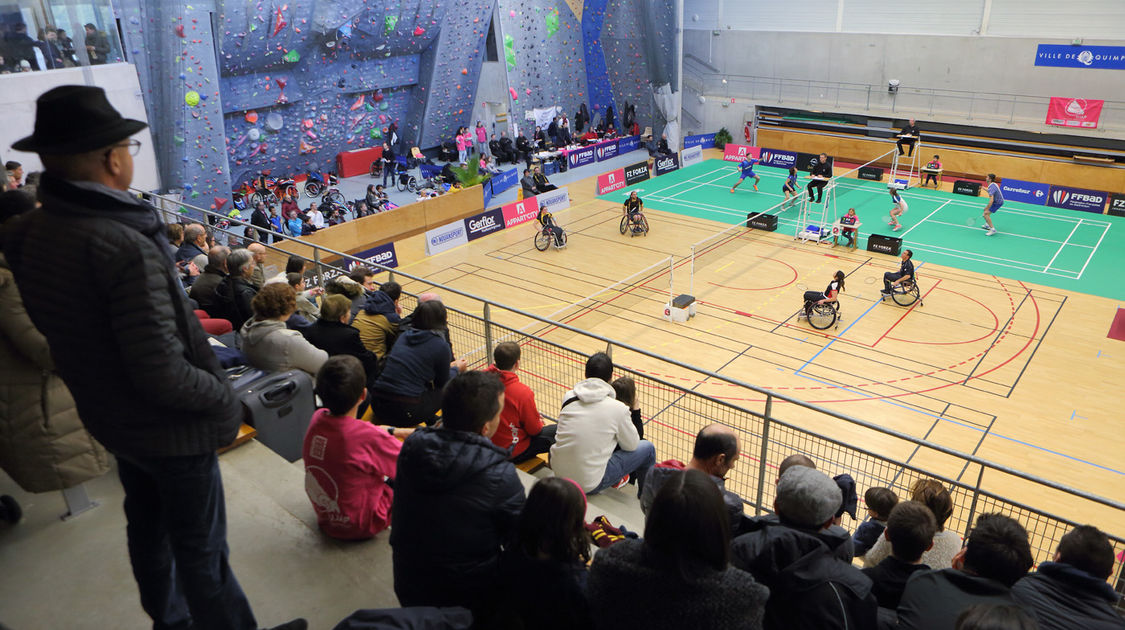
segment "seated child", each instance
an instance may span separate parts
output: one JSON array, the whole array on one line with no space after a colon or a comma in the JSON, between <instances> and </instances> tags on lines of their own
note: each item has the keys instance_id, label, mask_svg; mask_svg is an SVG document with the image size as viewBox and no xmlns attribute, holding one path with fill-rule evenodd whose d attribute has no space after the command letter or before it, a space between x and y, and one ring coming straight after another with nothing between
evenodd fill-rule
<instances>
[{"instance_id":1,"label":"seated child","mask_svg":"<svg viewBox=\"0 0 1125 630\"><path fill-rule=\"evenodd\" d=\"M326 406L314 413L304 440L305 489L317 515L319 526L324 533L335 538L353 540L370 538L390 526L393 490L389 482L393 483L401 441L413 430L379 427L355 418L358 407L367 396L364 367L355 356L337 355L328 359L316 376L316 392Z\"/></svg>"},{"instance_id":2,"label":"seated child","mask_svg":"<svg viewBox=\"0 0 1125 630\"><path fill-rule=\"evenodd\" d=\"M931 568L921 561L922 554L933 546L933 540L937 527L933 513L924 504L914 501L906 501L896 505L888 514L885 535L891 546L892 553L875 566L862 569L863 573L873 581L872 594L876 597L879 607L893 610L897 609L907 582L912 575L919 571L927 571Z\"/></svg>"},{"instance_id":3,"label":"seated child","mask_svg":"<svg viewBox=\"0 0 1125 630\"><path fill-rule=\"evenodd\" d=\"M840 230L842 236L848 241L847 246L854 249L857 244L857 230L853 228L850 229L845 227ZM839 222L842 225L854 225L858 223L858 217L854 208L849 208L846 214L840 217ZM834 237L833 245L837 245L837 237Z\"/></svg>"},{"instance_id":4,"label":"seated child","mask_svg":"<svg viewBox=\"0 0 1125 630\"><path fill-rule=\"evenodd\" d=\"M853 537L853 543L856 557L862 557L876 543L886 527L886 522L891 510L898 502L898 497L891 489L882 487L872 487L866 491L864 497L868 510L868 519L858 527Z\"/></svg>"}]
</instances>

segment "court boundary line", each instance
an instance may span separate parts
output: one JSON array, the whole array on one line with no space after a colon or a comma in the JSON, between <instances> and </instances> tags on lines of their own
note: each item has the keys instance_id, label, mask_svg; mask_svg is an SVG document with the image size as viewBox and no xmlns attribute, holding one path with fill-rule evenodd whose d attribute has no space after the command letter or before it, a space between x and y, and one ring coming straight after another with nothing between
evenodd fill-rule
<instances>
[{"instance_id":1,"label":"court boundary line","mask_svg":"<svg viewBox=\"0 0 1125 630\"><path fill-rule=\"evenodd\" d=\"M1059 247L1044 269L1044 271L1049 270L1053 263L1065 248L1070 240L1078 229L1083 223L1082 219L1079 219L1078 223L1074 225L1071 231ZM1094 250L1096 253L1096 248Z\"/></svg>"}]
</instances>

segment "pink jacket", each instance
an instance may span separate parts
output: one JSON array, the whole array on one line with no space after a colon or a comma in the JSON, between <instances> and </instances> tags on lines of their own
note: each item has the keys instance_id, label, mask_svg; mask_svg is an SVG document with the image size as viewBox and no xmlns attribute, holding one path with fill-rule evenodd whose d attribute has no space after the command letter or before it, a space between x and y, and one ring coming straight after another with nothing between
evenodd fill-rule
<instances>
[{"instance_id":1,"label":"pink jacket","mask_svg":"<svg viewBox=\"0 0 1125 630\"><path fill-rule=\"evenodd\" d=\"M465 137L461 135L457 135L455 140L458 151L463 151L467 149L465 142Z\"/></svg>"},{"instance_id":2,"label":"pink jacket","mask_svg":"<svg viewBox=\"0 0 1125 630\"><path fill-rule=\"evenodd\" d=\"M483 125L475 128L477 140L480 143L485 143L487 140L487 130Z\"/></svg>"}]
</instances>

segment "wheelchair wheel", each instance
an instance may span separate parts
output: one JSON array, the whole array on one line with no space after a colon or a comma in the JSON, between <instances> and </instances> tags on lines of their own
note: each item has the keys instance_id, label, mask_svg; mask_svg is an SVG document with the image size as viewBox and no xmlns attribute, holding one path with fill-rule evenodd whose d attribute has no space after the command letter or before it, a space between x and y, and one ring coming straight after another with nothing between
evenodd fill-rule
<instances>
[{"instance_id":1,"label":"wheelchair wheel","mask_svg":"<svg viewBox=\"0 0 1125 630\"><path fill-rule=\"evenodd\" d=\"M376 160L372 162L370 166L370 176L374 178L375 177L381 177L383 168L381 161Z\"/></svg>"},{"instance_id":2,"label":"wheelchair wheel","mask_svg":"<svg viewBox=\"0 0 1125 630\"><path fill-rule=\"evenodd\" d=\"M334 190L327 193L325 199L331 203L342 206L346 205L344 196L338 191Z\"/></svg>"},{"instance_id":3,"label":"wheelchair wheel","mask_svg":"<svg viewBox=\"0 0 1125 630\"><path fill-rule=\"evenodd\" d=\"M252 208L257 206L258 203L263 202L263 204L266 200L265 196L261 192L255 191L249 195L248 199Z\"/></svg>"},{"instance_id":4,"label":"wheelchair wheel","mask_svg":"<svg viewBox=\"0 0 1125 630\"><path fill-rule=\"evenodd\" d=\"M407 189L407 181L408 175L404 174L399 174L396 179L396 185L397 189L401 192L405 192Z\"/></svg>"},{"instance_id":5,"label":"wheelchair wheel","mask_svg":"<svg viewBox=\"0 0 1125 630\"><path fill-rule=\"evenodd\" d=\"M293 184L289 184L284 187L282 191L283 195L287 195L292 199L298 199L300 196L297 186Z\"/></svg>"},{"instance_id":6,"label":"wheelchair wheel","mask_svg":"<svg viewBox=\"0 0 1125 630\"><path fill-rule=\"evenodd\" d=\"M830 304L813 304L808 312L808 317L810 325L814 328L820 330L824 330L832 326L836 322L838 314L836 308Z\"/></svg>"},{"instance_id":7,"label":"wheelchair wheel","mask_svg":"<svg viewBox=\"0 0 1125 630\"><path fill-rule=\"evenodd\" d=\"M543 230L538 230L534 238L534 244L537 250L542 251L546 251L551 245L552 238L550 234Z\"/></svg>"},{"instance_id":8,"label":"wheelchair wheel","mask_svg":"<svg viewBox=\"0 0 1125 630\"><path fill-rule=\"evenodd\" d=\"M628 229L628 215L624 215L621 220L619 230L620 228L620 234L625 235Z\"/></svg>"},{"instance_id":9,"label":"wheelchair wheel","mask_svg":"<svg viewBox=\"0 0 1125 630\"><path fill-rule=\"evenodd\" d=\"M417 179L413 176L408 176L406 184L406 188L409 192L413 193L417 193L421 188Z\"/></svg>"},{"instance_id":10,"label":"wheelchair wheel","mask_svg":"<svg viewBox=\"0 0 1125 630\"><path fill-rule=\"evenodd\" d=\"M643 235L647 236L649 229L649 225L647 221L647 217L642 214L640 218L640 221Z\"/></svg>"},{"instance_id":11,"label":"wheelchair wheel","mask_svg":"<svg viewBox=\"0 0 1125 630\"><path fill-rule=\"evenodd\" d=\"M313 198L318 197L322 191L322 186L315 182L308 181L305 185L305 193L307 197Z\"/></svg>"},{"instance_id":12,"label":"wheelchair wheel","mask_svg":"<svg viewBox=\"0 0 1125 630\"><path fill-rule=\"evenodd\" d=\"M898 287L894 288L891 295L893 301L897 304L904 307L913 305L920 297L920 292L916 283L911 282L908 286L904 286L908 283L901 283L901 292Z\"/></svg>"}]
</instances>

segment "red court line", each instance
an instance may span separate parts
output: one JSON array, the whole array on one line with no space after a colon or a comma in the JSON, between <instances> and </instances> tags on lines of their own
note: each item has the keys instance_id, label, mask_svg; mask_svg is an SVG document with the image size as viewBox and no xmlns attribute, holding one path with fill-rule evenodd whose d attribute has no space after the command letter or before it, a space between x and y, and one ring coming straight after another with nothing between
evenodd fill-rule
<instances>
[{"instance_id":1,"label":"red court line","mask_svg":"<svg viewBox=\"0 0 1125 630\"><path fill-rule=\"evenodd\" d=\"M965 341L949 342L929 342L888 337L890 340L923 345L959 345L977 342L986 339L998 331L999 327L998 317L992 309L978 300L962 293L944 288L941 290L957 295L961 296L978 304L988 311L994 318L994 325L993 329L984 335L975 339Z\"/></svg>"},{"instance_id":2,"label":"red court line","mask_svg":"<svg viewBox=\"0 0 1125 630\"><path fill-rule=\"evenodd\" d=\"M760 291L773 290L786 287L794 283L798 277L798 272L793 266L781 260L759 255L758 258L777 262L786 266L792 271L793 277L788 281L782 284L770 287L760 288L747 288L733 287L713 282L708 282L708 284L731 290L744 291Z\"/></svg>"},{"instance_id":3,"label":"red court line","mask_svg":"<svg viewBox=\"0 0 1125 630\"><path fill-rule=\"evenodd\" d=\"M879 344L892 330L912 312L916 306L923 302L925 297L928 297L930 293L936 289L942 280L939 278L931 288L913 304L882 334L871 347L873 348Z\"/></svg>"}]
</instances>

